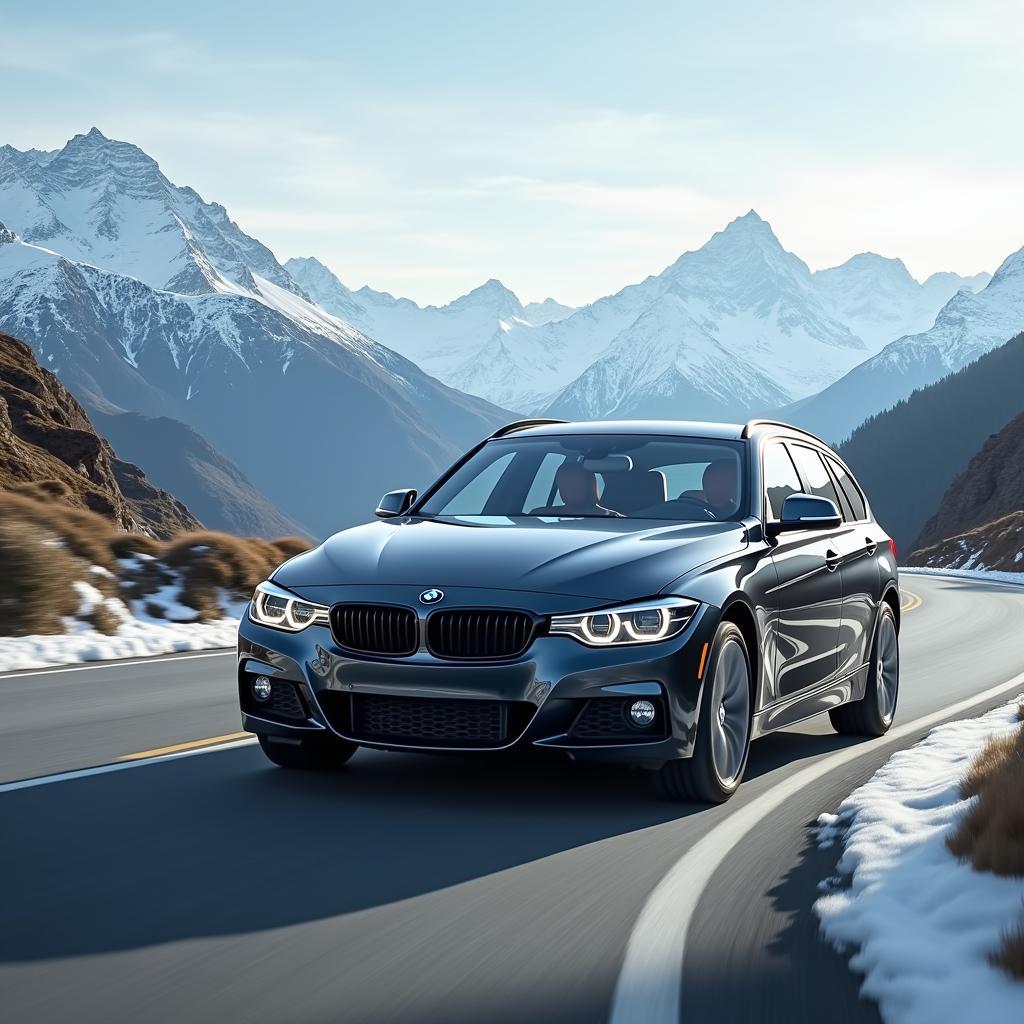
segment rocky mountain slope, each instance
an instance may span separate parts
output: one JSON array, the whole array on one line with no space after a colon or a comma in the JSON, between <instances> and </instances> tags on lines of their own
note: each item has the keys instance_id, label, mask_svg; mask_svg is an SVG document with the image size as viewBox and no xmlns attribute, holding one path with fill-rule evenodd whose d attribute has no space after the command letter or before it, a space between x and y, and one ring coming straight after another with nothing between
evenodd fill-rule
<instances>
[{"instance_id":1,"label":"rocky mountain slope","mask_svg":"<svg viewBox=\"0 0 1024 1024\"><path fill-rule=\"evenodd\" d=\"M1024 511L1018 511L915 551L906 562L911 566L938 568L988 570L1024 573Z\"/></svg>"},{"instance_id":2,"label":"rocky mountain slope","mask_svg":"<svg viewBox=\"0 0 1024 1024\"><path fill-rule=\"evenodd\" d=\"M966 470L956 476L943 496L934 515L926 523L917 541L917 547L923 548L1000 519L1009 514L1024 513L1024 411L995 434L991 435L969 462ZM1024 397L1020 403L1024 409Z\"/></svg>"},{"instance_id":3,"label":"rocky mountain slope","mask_svg":"<svg viewBox=\"0 0 1024 1024\"><path fill-rule=\"evenodd\" d=\"M935 513L948 487L990 435L997 432L1024 409L1021 383L1024 379L1024 333L988 353L961 370L921 390L864 423L839 450L866 490L877 518L894 537L903 555L920 546L917 540L928 519Z\"/></svg>"},{"instance_id":4,"label":"rocky mountain slope","mask_svg":"<svg viewBox=\"0 0 1024 1024\"><path fill-rule=\"evenodd\" d=\"M236 465L216 450L197 432L182 422L165 417L148 417L135 412L110 413L94 411L92 417L98 428L123 457L147 466L147 473L152 481L183 499L207 528L245 537L273 537L309 534L309 530L281 512L253 486Z\"/></svg>"},{"instance_id":5,"label":"rocky mountain slope","mask_svg":"<svg viewBox=\"0 0 1024 1024\"><path fill-rule=\"evenodd\" d=\"M422 485L509 415L488 403L446 388L410 362L312 303L266 248L237 229L219 205L206 203L192 190L171 185L148 156L134 146L110 141L95 131L74 138L58 154L0 152L0 221L8 225L0 238L0 326L27 339L40 357L89 408L104 412L131 412L179 420L196 430L287 517L306 525L317 536L367 517L381 491L400 484Z\"/></svg>"},{"instance_id":6,"label":"rocky mountain slope","mask_svg":"<svg viewBox=\"0 0 1024 1024\"><path fill-rule=\"evenodd\" d=\"M107 441L98 434L87 414L59 379L39 365L30 347L16 338L0 333L0 489L93 511L123 530L148 533L163 539L202 526L189 509L171 494L155 486L137 466L119 459Z\"/></svg>"}]
</instances>

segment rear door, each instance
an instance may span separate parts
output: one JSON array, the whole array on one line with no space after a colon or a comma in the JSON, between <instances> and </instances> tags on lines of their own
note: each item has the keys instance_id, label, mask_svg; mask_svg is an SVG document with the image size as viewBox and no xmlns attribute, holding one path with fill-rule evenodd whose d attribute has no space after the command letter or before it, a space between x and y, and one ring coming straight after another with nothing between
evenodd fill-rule
<instances>
[{"instance_id":1,"label":"rear door","mask_svg":"<svg viewBox=\"0 0 1024 1024\"><path fill-rule=\"evenodd\" d=\"M836 677L843 592L837 551L831 533L815 530L798 530L780 533L771 553L779 576L775 594L778 604L778 623L776 665L776 697L784 698L812 688ZM763 471L767 519L780 520L784 498L795 492L815 493L809 489L811 481L799 474L786 444L781 441L768 441L763 452ZM819 475L828 476L819 461Z\"/></svg>"},{"instance_id":2,"label":"rear door","mask_svg":"<svg viewBox=\"0 0 1024 1024\"><path fill-rule=\"evenodd\" d=\"M840 567L844 592L840 650L840 672L844 674L864 665L869 657L880 594L880 571L876 553L880 540L880 530L868 519L866 505L858 486L845 468L837 460L826 455L825 459L839 495L844 518L844 528L836 533L835 542L842 559Z\"/></svg>"}]
</instances>

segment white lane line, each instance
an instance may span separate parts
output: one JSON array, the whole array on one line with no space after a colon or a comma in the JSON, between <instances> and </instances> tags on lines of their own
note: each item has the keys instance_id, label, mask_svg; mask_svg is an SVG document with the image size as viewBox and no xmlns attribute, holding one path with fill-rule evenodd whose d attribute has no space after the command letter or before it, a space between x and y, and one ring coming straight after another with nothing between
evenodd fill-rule
<instances>
[{"instance_id":1,"label":"white lane line","mask_svg":"<svg viewBox=\"0 0 1024 1024\"><path fill-rule=\"evenodd\" d=\"M241 740L141 759L111 763L88 768L0 784L0 794L46 785L131 769L164 762L171 760L234 749L255 744L256 738L252 738Z\"/></svg>"},{"instance_id":2,"label":"white lane line","mask_svg":"<svg viewBox=\"0 0 1024 1024\"><path fill-rule=\"evenodd\" d=\"M55 666L37 669L0 673L0 684L6 680L41 675L81 671L100 668L114 669L142 665L165 661L185 661L206 658L228 656L234 652L234 648L222 648L216 650L192 654L172 654L157 655L129 660L114 659L110 660L103 660L77 665Z\"/></svg>"},{"instance_id":3,"label":"white lane line","mask_svg":"<svg viewBox=\"0 0 1024 1024\"><path fill-rule=\"evenodd\" d=\"M649 896L633 928L615 990L610 1017L611 1024L677 1024L684 1019L682 977L688 931L701 895L713 876L733 848L764 819L801 790L833 770L862 757L879 748L1024 687L1024 672L1008 681L891 730L883 739L842 749L776 784L772 789L740 808L696 843L673 866Z\"/></svg>"}]
</instances>

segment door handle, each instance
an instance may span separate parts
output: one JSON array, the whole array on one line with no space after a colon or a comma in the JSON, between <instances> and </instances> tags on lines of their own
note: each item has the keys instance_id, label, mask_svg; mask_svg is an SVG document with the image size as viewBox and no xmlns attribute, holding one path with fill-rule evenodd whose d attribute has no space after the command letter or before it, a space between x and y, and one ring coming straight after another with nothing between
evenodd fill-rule
<instances>
[{"instance_id":1,"label":"door handle","mask_svg":"<svg viewBox=\"0 0 1024 1024\"><path fill-rule=\"evenodd\" d=\"M866 539L866 544L865 551L868 556L873 556L877 548L877 543L870 537Z\"/></svg>"},{"instance_id":2,"label":"door handle","mask_svg":"<svg viewBox=\"0 0 1024 1024\"><path fill-rule=\"evenodd\" d=\"M842 557L839 553L829 548L826 552L826 558L825 558L828 571L833 572L839 567Z\"/></svg>"}]
</instances>

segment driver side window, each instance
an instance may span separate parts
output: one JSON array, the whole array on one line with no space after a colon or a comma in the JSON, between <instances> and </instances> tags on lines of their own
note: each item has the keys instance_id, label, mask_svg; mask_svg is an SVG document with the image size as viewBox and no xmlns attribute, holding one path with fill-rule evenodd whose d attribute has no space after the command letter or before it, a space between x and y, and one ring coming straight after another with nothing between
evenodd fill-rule
<instances>
[{"instance_id":1,"label":"driver side window","mask_svg":"<svg viewBox=\"0 0 1024 1024\"><path fill-rule=\"evenodd\" d=\"M776 521L781 520L784 501L790 495L801 491L800 479L787 448L780 442L774 442L767 445L764 451L763 461L764 485L767 507L770 518Z\"/></svg>"}]
</instances>

